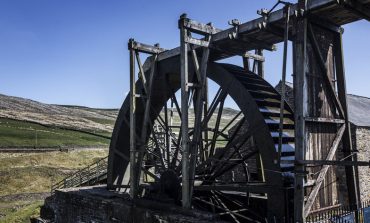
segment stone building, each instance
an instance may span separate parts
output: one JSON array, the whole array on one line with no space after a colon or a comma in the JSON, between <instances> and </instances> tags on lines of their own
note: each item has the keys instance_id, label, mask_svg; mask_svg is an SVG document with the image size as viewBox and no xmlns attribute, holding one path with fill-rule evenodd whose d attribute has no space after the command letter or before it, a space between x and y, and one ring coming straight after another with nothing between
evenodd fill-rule
<instances>
[{"instance_id":1,"label":"stone building","mask_svg":"<svg viewBox=\"0 0 370 223\"><path fill-rule=\"evenodd\" d=\"M357 155L359 160L366 161L370 161L370 98L349 94L347 94L347 99L349 116L349 120L351 124L352 144L354 149L358 151ZM362 201L370 200L370 167L359 167L359 182L361 197ZM289 82L286 82L286 99L289 105L294 109L294 103L293 84ZM275 88L281 94L281 87L282 83L280 81Z\"/></svg>"}]
</instances>

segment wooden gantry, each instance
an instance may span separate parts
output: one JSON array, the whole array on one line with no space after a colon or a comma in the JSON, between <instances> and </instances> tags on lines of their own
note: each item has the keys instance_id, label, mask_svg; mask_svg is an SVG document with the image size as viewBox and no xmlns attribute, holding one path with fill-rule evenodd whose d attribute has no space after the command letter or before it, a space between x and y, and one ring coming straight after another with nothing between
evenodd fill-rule
<instances>
[{"instance_id":1,"label":"wooden gantry","mask_svg":"<svg viewBox=\"0 0 370 223\"><path fill-rule=\"evenodd\" d=\"M260 11L261 17L244 23L234 20L230 21L231 28L223 30L190 19L183 15L179 18L180 47L168 50L139 43L131 39L129 43L130 57L130 94L122 107L114 130L110 149L108 173L108 189L130 188L131 198L141 197L142 188L149 187L140 179L144 173L156 182L162 182L160 174L173 172L181 182L181 203L184 208L196 208L195 200L216 208L223 209L229 220L237 222L250 220L247 214L242 214L242 207L249 205L249 193L265 194L267 198L265 220L279 222L304 222L310 211L335 205L339 202L347 202L355 208L361 203L359 193L357 165L368 165L368 162L358 162L352 147L348 115L342 41L342 25L364 19L370 20L370 0L299 0L297 4L279 1L285 7L276 11ZM211 159L215 159L215 142L220 134L219 124L225 98L229 94L237 103L241 111L233 122L243 113L244 117L234 128L238 130L244 121L250 124L251 131L243 137L252 139L260 149L242 157L239 165L246 163L249 158L258 154L259 181L253 182L248 180L241 185L234 182L218 184L216 179L223 167L211 167ZM264 79L264 63L263 50L274 51L277 43L284 42L284 49L282 79L284 84L286 73L288 41L293 43L293 55L295 107L294 114L285 101L284 88L281 97ZM232 210L226 205L222 191L239 192L248 191L248 203L236 199L234 206L241 206ZM338 166L344 166L347 190L345 198L338 194L336 181ZM244 66L241 70L227 65L218 65L213 62L233 56L242 56ZM178 135L172 132L167 112L176 110L181 118ZM208 77L220 85L220 90L209 105L207 82ZM266 123L266 108L273 104L281 111L276 114L268 113L269 117L277 117L277 123ZM153 125L158 121L164 131L164 145L159 145ZM152 163L161 162L161 167L150 163L155 168L164 169L157 173L144 166L143 158L152 157ZM209 135L209 120L216 109L218 113L213 133ZM236 153L234 140L239 138L235 134L230 136L225 147ZM293 135L290 139L285 132L290 126L285 123L291 114ZM194 109L194 127L189 128L190 101ZM141 63L139 53L151 54L145 64ZM293 142L293 159L289 159L286 150ZM199 184L200 176L208 180L214 180L212 184ZM181 93L181 104L177 101L175 93L178 88ZM293 174L293 183L287 183L288 174ZM232 89L225 83L233 81L236 89ZM339 160L338 150L342 146L343 157ZM249 86L241 75L245 74L250 81ZM275 103L267 99L266 88ZM231 157L224 162L232 168ZM135 67L139 67L139 78L135 74ZM153 148L148 148L149 140L153 141ZM165 112L165 119L160 117L161 110ZM247 75L252 72L256 73L258 77ZM201 193L209 194L209 201ZM171 100L171 110L166 107ZM202 38L193 38L194 33ZM200 173L214 175L209 177ZM251 68L250 59L254 62ZM279 127L270 127L275 124Z\"/></svg>"}]
</instances>

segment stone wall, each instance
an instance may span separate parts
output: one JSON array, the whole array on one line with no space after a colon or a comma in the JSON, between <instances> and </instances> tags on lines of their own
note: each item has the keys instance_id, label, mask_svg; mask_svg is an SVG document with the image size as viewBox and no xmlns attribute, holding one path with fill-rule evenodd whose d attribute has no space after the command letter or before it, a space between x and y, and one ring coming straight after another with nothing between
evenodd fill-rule
<instances>
[{"instance_id":1,"label":"stone wall","mask_svg":"<svg viewBox=\"0 0 370 223\"><path fill-rule=\"evenodd\" d=\"M358 127L356 129L356 136L355 140L356 144L356 147L358 151L358 160L367 161L369 161L370 157L370 128ZM359 167L359 178L361 197L362 201L370 200L370 169L369 167L361 166L363 167Z\"/></svg>"},{"instance_id":2,"label":"stone wall","mask_svg":"<svg viewBox=\"0 0 370 223\"><path fill-rule=\"evenodd\" d=\"M189 223L193 222L198 223L223 223L218 217L210 213L191 210L185 210L180 207L170 203L157 202L152 200L148 200L140 199L133 201L129 198L128 194L109 191L104 187L84 187L82 188L74 188L59 190L56 191L53 196L47 198L44 205L41 209L40 214L40 218L48 222L63 223L88 223L92 222L97 223L111 223L115 222L128 223L134 222L147 223L181 223L179 222Z\"/></svg>"}]
</instances>

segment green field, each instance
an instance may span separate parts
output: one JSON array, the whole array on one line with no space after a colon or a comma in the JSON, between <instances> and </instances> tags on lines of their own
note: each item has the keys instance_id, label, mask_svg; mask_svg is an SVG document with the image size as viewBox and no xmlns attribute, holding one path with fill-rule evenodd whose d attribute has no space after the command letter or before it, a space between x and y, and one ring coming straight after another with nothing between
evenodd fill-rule
<instances>
[{"instance_id":1,"label":"green field","mask_svg":"<svg viewBox=\"0 0 370 223\"><path fill-rule=\"evenodd\" d=\"M34 147L38 148L43 147L65 147L72 146L76 147L83 146L107 146L109 143L109 139L108 139L90 134L71 130L64 130L59 128L47 127L37 124L22 121L18 121L9 119L0 118L0 147ZM107 132L98 133L106 136L110 136L112 134Z\"/></svg>"}]
</instances>

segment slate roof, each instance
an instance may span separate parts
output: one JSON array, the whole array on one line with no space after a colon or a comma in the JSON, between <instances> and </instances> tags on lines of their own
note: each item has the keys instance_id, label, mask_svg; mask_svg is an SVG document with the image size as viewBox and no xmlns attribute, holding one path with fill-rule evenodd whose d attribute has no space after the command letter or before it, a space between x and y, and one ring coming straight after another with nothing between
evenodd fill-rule
<instances>
[{"instance_id":1,"label":"slate roof","mask_svg":"<svg viewBox=\"0 0 370 223\"><path fill-rule=\"evenodd\" d=\"M364 127L370 127L370 98L349 94L347 94L347 99L349 115L349 121L355 125L357 126Z\"/></svg>"}]
</instances>

